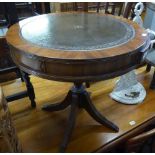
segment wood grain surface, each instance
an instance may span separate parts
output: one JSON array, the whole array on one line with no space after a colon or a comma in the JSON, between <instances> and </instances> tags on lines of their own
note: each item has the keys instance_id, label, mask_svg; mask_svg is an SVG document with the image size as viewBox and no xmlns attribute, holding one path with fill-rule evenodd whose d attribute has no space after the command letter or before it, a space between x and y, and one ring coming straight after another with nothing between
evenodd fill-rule
<instances>
[{"instance_id":1,"label":"wood grain surface","mask_svg":"<svg viewBox=\"0 0 155 155\"><path fill-rule=\"evenodd\" d=\"M121 129L116 133L108 128L99 124L90 117L86 112L81 110L78 115L76 127L74 131L70 142L68 146L67 152L104 152L117 144L122 143L121 145L123 146L128 138L133 136L145 129L147 125L152 123L155 118L155 106L154 102L155 98L154 91L149 89L149 84L151 81L153 71L153 67L150 73L145 73L145 67L138 69L138 79L144 86L147 92L147 96L142 104L134 105L125 105L117 102L113 100L109 97L109 93L112 91L116 81L118 78L113 79L95 83L87 90L91 93L91 97L94 104L99 111L106 117L112 121ZM42 106L47 103L52 103L62 101L66 95L66 94L72 85L71 83L57 82L45 80L38 78L32 76L32 82L34 86L36 95L37 108L33 110L30 106L28 98L17 100L9 104L9 108L10 108L15 125L17 129L18 135L22 144L23 152L57 152L62 139L66 122L67 115L69 111L69 107L62 112L46 112L41 110ZM4 94L9 95L15 92L18 92L25 89L25 85L20 80L16 80L8 83L4 83L3 86ZM135 121L135 125L130 125L130 121Z\"/></svg>"},{"instance_id":2,"label":"wood grain surface","mask_svg":"<svg viewBox=\"0 0 155 155\"><path fill-rule=\"evenodd\" d=\"M39 18L43 18L42 16L44 16L48 21L49 15L56 16L61 13L55 13L51 14L43 15L35 17L32 17L24 20L19 23L12 26L11 27L7 33L7 36L6 36L8 43L14 47L22 52L28 53L39 57L51 58L57 60L61 59L68 60L82 60L89 59L106 58L112 56L116 56L127 53L133 52L133 51L142 49L145 45L147 40L147 35L142 36L144 35L141 34L146 34L146 31L133 21L126 19L122 17L109 15L107 14L99 13L96 15L101 16L111 16L116 19L120 20L133 26L135 30L135 36L132 40L127 43L120 46L103 50L97 51L99 50L95 51L95 50L87 52L79 51L75 53L74 51L62 51L46 48L32 44L23 39L20 33L22 26L34 20L39 20ZM47 26L51 27L50 23L49 22ZM91 14L96 14L94 13L88 13ZM71 13L67 13L65 14L69 14Z\"/></svg>"},{"instance_id":3,"label":"wood grain surface","mask_svg":"<svg viewBox=\"0 0 155 155\"><path fill-rule=\"evenodd\" d=\"M29 18L18 23L12 26L7 33L6 39L9 45L10 45L12 57L15 63L24 71L29 73L43 78L50 79L58 81L79 82L92 81L97 81L114 77L124 74L129 71L135 68L140 64L143 54L139 51L144 51L149 47L148 37L144 29L140 28L137 24L131 21L124 18L110 15L106 15L100 12L97 16L110 16L125 23L132 25L135 30L135 37L127 43L111 48L100 50L92 50L86 52L80 51L74 52L76 51L66 51L60 50L62 51L47 48L35 45L23 39L20 33L22 25L37 19L39 20L40 16ZM42 18L46 18L48 20L49 16L56 16L59 14L55 14L41 15ZM50 27L50 24L46 26Z\"/></svg>"}]
</instances>

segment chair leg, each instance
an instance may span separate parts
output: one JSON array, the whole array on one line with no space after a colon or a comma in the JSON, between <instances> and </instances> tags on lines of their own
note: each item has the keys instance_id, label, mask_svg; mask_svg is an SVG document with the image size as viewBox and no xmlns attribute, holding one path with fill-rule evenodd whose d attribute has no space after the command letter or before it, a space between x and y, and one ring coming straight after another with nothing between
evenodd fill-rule
<instances>
[{"instance_id":1,"label":"chair leg","mask_svg":"<svg viewBox=\"0 0 155 155\"><path fill-rule=\"evenodd\" d=\"M150 86L150 89L155 89L155 69L154 72Z\"/></svg>"},{"instance_id":2,"label":"chair leg","mask_svg":"<svg viewBox=\"0 0 155 155\"><path fill-rule=\"evenodd\" d=\"M20 69L17 69L16 72L17 77L21 78L21 81L24 82L24 80L22 75Z\"/></svg>"},{"instance_id":3,"label":"chair leg","mask_svg":"<svg viewBox=\"0 0 155 155\"><path fill-rule=\"evenodd\" d=\"M32 107L36 107L35 96L34 89L32 83L30 82L30 78L28 74L22 71L21 72L22 76L26 84L28 95L28 96L31 101L31 105Z\"/></svg>"},{"instance_id":4,"label":"chair leg","mask_svg":"<svg viewBox=\"0 0 155 155\"><path fill-rule=\"evenodd\" d=\"M85 83L86 88L89 88L90 87L90 83L88 82Z\"/></svg>"},{"instance_id":5,"label":"chair leg","mask_svg":"<svg viewBox=\"0 0 155 155\"><path fill-rule=\"evenodd\" d=\"M152 65L148 64L147 63L146 72L149 72L151 70L151 66Z\"/></svg>"},{"instance_id":6,"label":"chair leg","mask_svg":"<svg viewBox=\"0 0 155 155\"><path fill-rule=\"evenodd\" d=\"M100 2L97 2L97 13L99 13L100 7Z\"/></svg>"}]
</instances>

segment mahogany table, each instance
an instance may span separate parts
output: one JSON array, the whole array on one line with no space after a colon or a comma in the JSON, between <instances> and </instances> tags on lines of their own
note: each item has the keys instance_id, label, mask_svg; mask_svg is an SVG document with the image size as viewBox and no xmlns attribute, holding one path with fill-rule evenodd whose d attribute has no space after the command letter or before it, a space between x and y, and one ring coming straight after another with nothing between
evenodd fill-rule
<instances>
[{"instance_id":1,"label":"mahogany table","mask_svg":"<svg viewBox=\"0 0 155 155\"><path fill-rule=\"evenodd\" d=\"M76 115L79 108L83 108L88 112L90 116L98 122L112 129L117 132L119 129L116 125L100 114L92 103L89 93L84 89L83 82L97 81L112 78L123 74L137 67L140 63L144 52L149 46L147 33L135 23L123 18L110 15L91 13L57 13L53 14L43 15L26 19L12 26L9 30L6 37L11 49L11 54L14 61L20 68L22 70L28 73L44 78L52 80L60 81L73 82L74 84L73 88L69 91L67 96L62 103L59 103L43 106L43 110L52 111L62 110L70 105L71 105L71 109L63 140L60 146L60 152L64 152L71 136L72 131L75 125Z\"/></svg>"}]
</instances>

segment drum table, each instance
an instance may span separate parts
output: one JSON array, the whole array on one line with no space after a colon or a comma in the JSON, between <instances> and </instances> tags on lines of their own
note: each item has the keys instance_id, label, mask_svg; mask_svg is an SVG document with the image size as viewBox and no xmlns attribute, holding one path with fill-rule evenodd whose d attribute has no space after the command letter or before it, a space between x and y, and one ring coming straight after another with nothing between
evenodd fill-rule
<instances>
[{"instance_id":1,"label":"drum table","mask_svg":"<svg viewBox=\"0 0 155 155\"><path fill-rule=\"evenodd\" d=\"M90 95L86 90L83 84L85 82L97 81L112 78L124 74L138 66L141 62L143 54L144 53L139 51L145 51L148 47L148 37L146 32L135 23L129 20L123 18L110 15L91 13L71 13L59 13L43 15L29 18L19 22L11 27L7 33L6 37L11 49L11 54L14 61L20 69L26 72L46 79L68 82L73 82L74 84L73 88L69 91L65 99L60 103L43 106L43 110L50 111L55 111L62 110L70 105L71 110L69 116L63 140L60 146L60 152L64 152L70 139L73 128L75 124L76 115L79 108L84 108L92 118L101 124L110 128L117 132L119 129L116 125L100 114L92 103Z\"/></svg>"}]
</instances>

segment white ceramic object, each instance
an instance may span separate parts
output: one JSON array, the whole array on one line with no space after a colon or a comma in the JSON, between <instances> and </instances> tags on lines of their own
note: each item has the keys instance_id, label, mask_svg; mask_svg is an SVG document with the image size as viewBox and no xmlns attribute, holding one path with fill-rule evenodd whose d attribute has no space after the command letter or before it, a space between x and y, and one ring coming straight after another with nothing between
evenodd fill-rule
<instances>
[{"instance_id":1,"label":"white ceramic object","mask_svg":"<svg viewBox=\"0 0 155 155\"><path fill-rule=\"evenodd\" d=\"M146 97L146 93L145 89L142 84L137 81L136 75L134 70L133 70L121 76L119 81L117 82L115 87L111 94L110 95L111 98L121 103L128 104L138 104L142 102L145 98ZM141 27L143 26L143 22L140 15L141 15L142 11L143 11L144 7L143 3L140 2L136 4L134 11L136 15L133 20L134 22L138 23Z\"/></svg>"},{"instance_id":2,"label":"white ceramic object","mask_svg":"<svg viewBox=\"0 0 155 155\"><path fill-rule=\"evenodd\" d=\"M126 74L121 76L120 79L121 80L118 80L114 89L112 93L110 93L110 97L115 100L122 103L127 104L137 104L142 103L142 102L145 98L146 97L146 93L145 89L142 84L137 81L136 75L134 71L131 71Z\"/></svg>"},{"instance_id":3,"label":"white ceramic object","mask_svg":"<svg viewBox=\"0 0 155 155\"><path fill-rule=\"evenodd\" d=\"M140 2L136 4L135 7L134 11L135 15L135 18L134 16L133 21L137 23L138 25L139 23L139 26L143 27L143 21L141 17L141 13L143 12L144 6L142 2Z\"/></svg>"}]
</instances>

